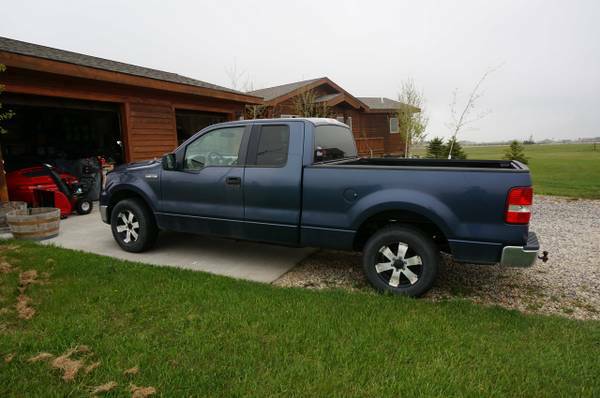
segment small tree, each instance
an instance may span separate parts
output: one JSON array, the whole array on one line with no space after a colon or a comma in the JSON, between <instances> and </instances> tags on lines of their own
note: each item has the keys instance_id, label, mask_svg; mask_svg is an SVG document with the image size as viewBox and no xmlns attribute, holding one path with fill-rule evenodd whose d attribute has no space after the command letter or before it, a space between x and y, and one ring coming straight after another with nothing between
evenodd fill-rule
<instances>
[{"instance_id":1,"label":"small tree","mask_svg":"<svg viewBox=\"0 0 600 398\"><path fill-rule=\"evenodd\" d=\"M451 159L466 159L467 156L463 149L461 144L455 139L450 139L448 143L444 148L444 158Z\"/></svg>"},{"instance_id":2,"label":"small tree","mask_svg":"<svg viewBox=\"0 0 600 398\"><path fill-rule=\"evenodd\" d=\"M451 156L454 152L452 146L457 143L457 137L460 132L465 130L471 124L487 116L490 112L489 110L481 112L474 116L471 116L472 111L475 109L478 101L482 95L481 86L487 78L495 69L490 69L483 74L483 75L474 87L469 96L462 111L458 112L456 107L457 103L458 90L454 90L452 104L451 102L450 108L452 121L446 125L451 129L452 133L449 145L450 145L449 156Z\"/></svg>"},{"instance_id":3,"label":"small tree","mask_svg":"<svg viewBox=\"0 0 600 398\"><path fill-rule=\"evenodd\" d=\"M0 149L0 202L7 202L9 200L4 168L4 163L1 148ZM2 111L2 104L0 101L0 134L4 134L8 131L2 127L1 122L3 122L10 119L14 116L14 112L10 111ZM0 73L5 71L6 69L5 65L0 64ZM4 85L0 84L0 95L4 90Z\"/></svg>"},{"instance_id":4,"label":"small tree","mask_svg":"<svg viewBox=\"0 0 600 398\"><path fill-rule=\"evenodd\" d=\"M268 106L264 105L247 105L246 104L245 109L244 119L263 119L268 117Z\"/></svg>"},{"instance_id":5,"label":"small tree","mask_svg":"<svg viewBox=\"0 0 600 398\"><path fill-rule=\"evenodd\" d=\"M527 164L529 159L525 156L523 145L518 142L517 140L513 140L510 145L506 150L503 158L509 160L515 160Z\"/></svg>"},{"instance_id":6,"label":"small tree","mask_svg":"<svg viewBox=\"0 0 600 398\"><path fill-rule=\"evenodd\" d=\"M324 102L317 102L317 96L314 90L310 89L302 92L294 98L293 104L296 115L302 117L332 117L333 113L329 106Z\"/></svg>"},{"instance_id":7,"label":"small tree","mask_svg":"<svg viewBox=\"0 0 600 398\"><path fill-rule=\"evenodd\" d=\"M445 151L444 140L438 137L434 137L428 144L426 157L435 159L444 158Z\"/></svg>"},{"instance_id":8,"label":"small tree","mask_svg":"<svg viewBox=\"0 0 600 398\"><path fill-rule=\"evenodd\" d=\"M403 104L397 111L397 115L399 124L400 132L405 143L405 157L409 157L409 149L412 142L422 142L427 134L425 132L428 121L428 119L423 110L424 104L423 93L417 90L413 80L409 79L402 83L401 91L398 95L398 100Z\"/></svg>"}]
</instances>

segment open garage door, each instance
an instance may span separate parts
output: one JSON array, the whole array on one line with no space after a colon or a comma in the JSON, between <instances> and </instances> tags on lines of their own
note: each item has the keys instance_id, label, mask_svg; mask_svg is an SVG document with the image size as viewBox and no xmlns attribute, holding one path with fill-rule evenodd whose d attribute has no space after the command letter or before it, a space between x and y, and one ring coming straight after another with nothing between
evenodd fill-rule
<instances>
[{"instance_id":1,"label":"open garage door","mask_svg":"<svg viewBox=\"0 0 600 398\"><path fill-rule=\"evenodd\" d=\"M50 164L71 175L78 180L88 197L93 200L97 200L101 188L102 170L124 161L121 134L121 120L118 104L23 95L5 94L2 99L4 108L14 111L14 117L5 123L8 133L1 136L0 141L9 188L9 196L11 192L11 181L19 179L21 175L35 177L39 171L25 171L45 163Z\"/></svg>"},{"instance_id":2,"label":"open garage door","mask_svg":"<svg viewBox=\"0 0 600 398\"><path fill-rule=\"evenodd\" d=\"M196 133L206 127L210 125L227 121L227 115L220 113L216 113L176 109L176 116L177 136L179 145Z\"/></svg>"},{"instance_id":3,"label":"open garage door","mask_svg":"<svg viewBox=\"0 0 600 398\"><path fill-rule=\"evenodd\" d=\"M65 160L70 161L85 158L101 156L112 163L121 164L124 160L123 156L119 108L117 104L88 101L79 101L64 99L33 96L4 94L2 100L5 108L15 112L14 117L4 124L9 133L0 137L0 141L7 170L24 167L43 162L54 164Z\"/></svg>"}]
</instances>

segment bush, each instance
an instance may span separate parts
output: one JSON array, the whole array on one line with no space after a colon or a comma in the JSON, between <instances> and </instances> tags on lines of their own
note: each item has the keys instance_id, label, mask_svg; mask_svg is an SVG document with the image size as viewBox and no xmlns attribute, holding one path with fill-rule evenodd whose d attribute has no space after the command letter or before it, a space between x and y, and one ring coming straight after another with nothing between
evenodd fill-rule
<instances>
[{"instance_id":1,"label":"bush","mask_svg":"<svg viewBox=\"0 0 600 398\"><path fill-rule=\"evenodd\" d=\"M439 159L444 157L445 148L444 145L443 139L442 139L438 137L434 137L428 144L426 157L429 158Z\"/></svg>"},{"instance_id":2,"label":"bush","mask_svg":"<svg viewBox=\"0 0 600 398\"><path fill-rule=\"evenodd\" d=\"M457 141L454 141L454 144L452 144L452 141L450 141L445 145L444 150L444 158L448 158L449 150L450 152L450 147L452 147L452 151L451 156L452 159L465 159L468 157L467 156L463 149L461 144Z\"/></svg>"}]
</instances>

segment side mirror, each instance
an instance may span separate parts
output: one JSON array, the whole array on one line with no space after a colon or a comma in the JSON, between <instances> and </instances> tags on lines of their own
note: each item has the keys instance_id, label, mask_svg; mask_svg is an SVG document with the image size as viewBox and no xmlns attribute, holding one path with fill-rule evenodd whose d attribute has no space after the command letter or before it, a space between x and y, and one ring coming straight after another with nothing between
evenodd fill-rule
<instances>
[{"instance_id":1,"label":"side mirror","mask_svg":"<svg viewBox=\"0 0 600 398\"><path fill-rule=\"evenodd\" d=\"M162 157L162 166L164 170L176 170L176 160L175 155L174 153L170 153L165 155Z\"/></svg>"}]
</instances>

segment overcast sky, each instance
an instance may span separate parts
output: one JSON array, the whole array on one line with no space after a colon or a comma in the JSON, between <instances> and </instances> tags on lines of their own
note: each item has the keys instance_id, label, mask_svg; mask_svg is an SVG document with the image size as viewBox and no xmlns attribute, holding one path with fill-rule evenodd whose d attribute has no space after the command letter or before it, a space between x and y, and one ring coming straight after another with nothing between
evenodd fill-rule
<instances>
[{"instance_id":1,"label":"overcast sky","mask_svg":"<svg viewBox=\"0 0 600 398\"><path fill-rule=\"evenodd\" d=\"M227 72L235 63L239 72L244 71L256 89L326 75L354 95L396 97L403 80L410 78L423 90L426 101L425 109L430 118L428 136L448 136L449 106L454 88L459 90L458 105L464 103L467 94L486 70L500 66L484 83L484 95L477 107L492 113L458 138L479 141L524 139L533 133L534 139L600 136L600 1L374 1L228 1L100 1L34 1L3 2L0 35L31 42L178 73L220 85L232 86Z\"/></svg>"}]
</instances>

